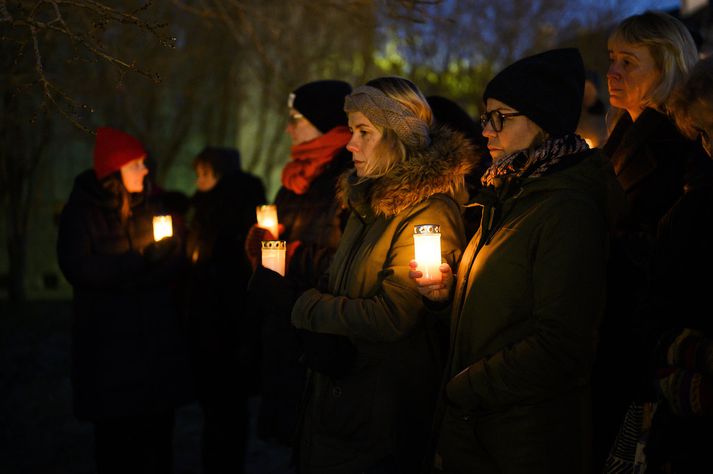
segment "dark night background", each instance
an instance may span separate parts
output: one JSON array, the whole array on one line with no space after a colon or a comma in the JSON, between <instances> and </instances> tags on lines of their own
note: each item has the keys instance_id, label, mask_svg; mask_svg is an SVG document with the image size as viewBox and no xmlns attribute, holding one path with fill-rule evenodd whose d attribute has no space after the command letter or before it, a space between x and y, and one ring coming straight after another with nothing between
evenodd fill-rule
<instances>
[{"instance_id":1,"label":"dark night background","mask_svg":"<svg viewBox=\"0 0 713 474\"><path fill-rule=\"evenodd\" d=\"M699 33L705 49L710 50L709 2L662 0L545 0L537 2L463 0L435 2L359 0L338 4L325 0L287 2L240 0L223 3L222 9L184 0L103 2L110 10L61 6L54 12L52 1L0 0L0 91L3 97L0 115L0 267L0 474L94 473L91 424L78 422L72 415L69 370L71 289L60 273L55 254L57 217L69 193L74 176L91 164L92 131L103 124L125 129L146 143L157 166L157 182L163 188L191 194L195 191L191 158L206 145L238 147L243 154L243 167L264 179L270 200L278 186L280 170L287 158L285 97L296 85L328 76L359 84L379 75L394 74L412 78L427 95L438 94L453 98L474 116L479 113L481 89L499 68L524 55L559 46L580 46L587 67L600 76L600 97L606 104L607 32L624 16L650 9L662 9L680 17ZM175 441L177 474L199 473L200 411L195 403L178 411ZM248 449L248 473L284 473L282 457L253 436ZM705 8L689 11L689 7L700 2Z\"/></svg>"}]
</instances>

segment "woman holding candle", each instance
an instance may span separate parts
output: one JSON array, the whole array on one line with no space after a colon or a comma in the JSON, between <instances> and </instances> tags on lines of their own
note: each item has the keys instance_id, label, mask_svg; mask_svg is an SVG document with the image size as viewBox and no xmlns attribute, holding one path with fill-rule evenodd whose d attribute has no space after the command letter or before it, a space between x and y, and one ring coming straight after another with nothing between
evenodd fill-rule
<instances>
[{"instance_id":1,"label":"woman holding candle","mask_svg":"<svg viewBox=\"0 0 713 474\"><path fill-rule=\"evenodd\" d=\"M491 80L484 91L485 113L480 117L494 163L483 175L484 187L474 201L483 205L482 224L466 248L455 276L448 265L442 265L443 283L419 285L423 296L441 305L451 301L451 346L436 424L435 472L456 473L578 473L587 471L589 370L592 362L596 327L603 311L609 218L613 215L612 198L620 194L614 176L598 150L589 148L582 138L574 134L581 109L584 83L584 65L577 49L558 49L521 59L503 70ZM422 276L414 261L411 278Z\"/></svg>"},{"instance_id":2,"label":"woman holding candle","mask_svg":"<svg viewBox=\"0 0 713 474\"><path fill-rule=\"evenodd\" d=\"M95 451L98 474L127 472L166 473L172 470L174 409L191 399L192 389L187 349L178 322L173 286L184 261L179 243L180 231L173 228L173 236L154 243L151 218L161 209L144 198L144 179L148 172L144 165L145 149L138 140L122 131L106 127L97 129L94 151L94 168L79 175L61 216L57 248L60 267L74 290L74 318L72 332L72 382L74 407L76 418L93 422L95 430Z\"/></svg>"},{"instance_id":3,"label":"woman holding candle","mask_svg":"<svg viewBox=\"0 0 713 474\"><path fill-rule=\"evenodd\" d=\"M337 180L341 174L352 167L351 155L345 148L350 137L346 114L343 110L344 98L352 89L348 83L336 80L318 80L301 85L290 93L287 102L288 121L286 131L291 140L290 157L282 172L282 184L275 199L280 230L279 238L287 242L285 278L260 265L262 254L261 241L278 238L257 226L252 227L246 240L246 251L255 269L249 289L257 306L261 347L261 397L257 428L259 437L269 442L288 459L298 415L298 403L304 387L306 368L300 361L303 351L297 332L290 324L289 317L294 301L299 293L314 286L327 268L341 238L347 211L341 208L335 196Z\"/></svg>"},{"instance_id":4,"label":"woman holding candle","mask_svg":"<svg viewBox=\"0 0 713 474\"><path fill-rule=\"evenodd\" d=\"M198 399L203 412L203 423L201 436L203 474L230 472L236 474L243 472L248 428L247 403L248 394L254 392L257 375L249 349L252 345L251 336L246 329L250 304L245 287L253 271L243 249L247 233L256 220L255 207L265 202L265 192L261 179L241 170L239 150L233 148L205 147L193 160L197 189L191 199L186 250L190 262L185 294L186 300L185 308L188 324Z\"/></svg>"},{"instance_id":5,"label":"woman holding candle","mask_svg":"<svg viewBox=\"0 0 713 474\"><path fill-rule=\"evenodd\" d=\"M414 256L414 226L422 224L440 225L442 255L454 266L464 245L464 230L459 203L466 199L464 178L472 166L472 145L463 135L446 128L432 128L432 111L419 89L407 79L383 76L355 89L344 101L352 136L347 147L352 154L355 170L343 176L339 186L341 200L351 211L345 231L323 284L301 294L292 311L292 324L310 334L328 334L348 338L356 351L352 364L331 375L315 370L310 373L299 439L300 473L417 473L427 442L433 406L443 364L437 320L425 309L414 282L409 279L409 262Z\"/></svg>"}]
</instances>

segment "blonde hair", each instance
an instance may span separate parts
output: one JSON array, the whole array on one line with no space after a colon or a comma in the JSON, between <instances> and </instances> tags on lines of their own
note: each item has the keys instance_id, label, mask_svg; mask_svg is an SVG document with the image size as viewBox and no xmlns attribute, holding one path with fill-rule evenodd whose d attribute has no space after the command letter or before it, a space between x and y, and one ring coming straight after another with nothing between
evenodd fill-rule
<instances>
[{"instance_id":1,"label":"blonde hair","mask_svg":"<svg viewBox=\"0 0 713 474\"><path fill-rule=\"evenodd\" d=\"M700 61L693 67L689 76L685 82L678 87L672 97L670 109L678 127L689 138L696 139L701 130L713 130L713 58L707 58Z\"/></svg>"},{"instance_id":2,"label":"blonde hair","mask_svg":"<svg viewBox=\"0 0 713 474\"><path fill-rule=\"evenodd\" d=\"M433 123L433 113L424 95L412 81L401 77L393 76L385 76L368 81L365 85L379 89L386 96L398 102L410 111L418 118L431 127ZM409 149L395 131L389 128L373 124L382 134L381 139L374 150L379 159L374 161L365 168L365 176L372 178L384 176L397 164L408 159Z\"/></svg>"},{"instance_id":3,"label":"blonde hair","mask_svg":"<svg viewBox=\"0 0 713 474\"><path fill-rule=\"evenodd\" d=\"M668 102L674 90L684 79L698 59L697 48L690 32L682 22L672 16L662 12L652 11L647 11L641 14L630 16L617 25L609 37L609 43L619 41L632 45L646 47L651 55L660 76L655 84L647 94L642 105L663 111L667 110Z\"/></svg>"}]
</instances>

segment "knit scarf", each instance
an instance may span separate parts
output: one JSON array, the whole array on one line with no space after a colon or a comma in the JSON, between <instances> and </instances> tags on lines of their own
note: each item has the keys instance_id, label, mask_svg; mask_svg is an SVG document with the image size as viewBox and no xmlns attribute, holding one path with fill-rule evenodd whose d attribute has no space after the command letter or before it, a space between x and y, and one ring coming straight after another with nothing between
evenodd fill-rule
<instances>
[{"instance_id":1,"label":"knit scarf","mask_svg":"<svg viewBox=\"0 0 713 474\"><path fill-rule=\"evenodd\" d=\"M282 174L282 185L300 196L307 192L313 180L323 171L340 149L344 148L352 136L347 127L339 125L318 138L291 147L290 161L285 165Z\"/></svg>"},{"instance_id":2,"label":"knit scarf","mask_svg":"<svg viewBox=\"0 0 713 474\"><path fill-rule=\"evenodd\" d=\"M544 175L550 169L561 162L563 158L588 149L589 147L581 137L575 134L571 134L561 137L547 139L537 147L513 153L493 162L483 175L481 181L485 186L493 184L494 179L501 176L513 174L519 177L536 177Z\"/></svg>"}]
</instances>

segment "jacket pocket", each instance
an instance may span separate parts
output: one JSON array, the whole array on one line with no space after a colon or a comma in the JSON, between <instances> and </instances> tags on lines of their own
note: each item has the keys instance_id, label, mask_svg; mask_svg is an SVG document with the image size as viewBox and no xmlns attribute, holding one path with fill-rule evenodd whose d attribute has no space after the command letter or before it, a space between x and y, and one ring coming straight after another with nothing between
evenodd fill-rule
<instances>
[{"instance_id":1,"label":"jacket pocket","mask_svg":"<svg viewBox=\"0 0 713 474\"><path fill-rule=\"evenodd\" d=\"M328 379L322 396L321 417L320 422L326 433L342 439L354 441L369 441L376 395L379 390L379 381L378 370L368 368L341 379Z\"/></svg>"}]
</instances>

